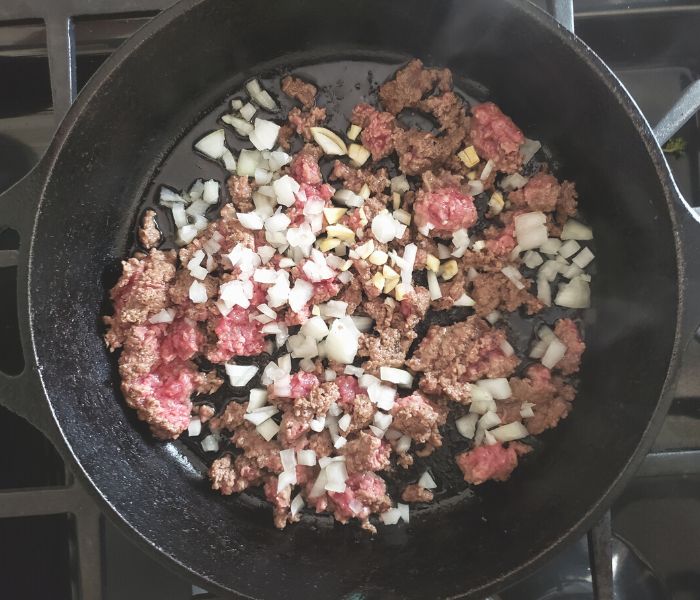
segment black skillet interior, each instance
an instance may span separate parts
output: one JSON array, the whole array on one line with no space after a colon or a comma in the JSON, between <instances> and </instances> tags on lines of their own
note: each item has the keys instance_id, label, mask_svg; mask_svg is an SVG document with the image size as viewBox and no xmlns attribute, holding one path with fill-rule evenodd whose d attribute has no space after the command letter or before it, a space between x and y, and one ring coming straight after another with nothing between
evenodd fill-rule
<instances>
[{"instance_id":1,"label":"black skillet interior","mask_svg":"<svg viewBox=\"0 0 700 600\"><path fill-rule=\"evenodd\" d=\"M558 34L517 2L434 2L309 1L266 3L210 0L180 6L127 45L99 87L93 82L73 113L81 116L63 142L40 208L31 259L31 322L37 361L50 402L72 453L98 492L130 528L165 555L222 588L264 598L331 598L362 590L364 596L428 598L480 593L504 580L583 525L582 519L601 501L634 454L656 410L674 343L677 297L677 270L668 204L650 157L624 104L589 67L586 53L564 43ZM102 343L99 319L105 294L131 244L135 216L162 159L202 116L252 74L337 60L398 64L411 55L452 70L474 96L493 98L530 136L546 141L561 162L561 175L577 181L582 209L596 231L597 261L581 388L572 417L546 436L541 454L515 473L507 484L481 486L472 501L448 503L414 518L410 526L385 529L373 540L355 528L308 520L279 533L272 528L268 512L242 500L209 493L198 462L181 444L156 444L123 406L112 365ZM365 69L351 64L341 80Z\"/></svg>"}]
</instances>

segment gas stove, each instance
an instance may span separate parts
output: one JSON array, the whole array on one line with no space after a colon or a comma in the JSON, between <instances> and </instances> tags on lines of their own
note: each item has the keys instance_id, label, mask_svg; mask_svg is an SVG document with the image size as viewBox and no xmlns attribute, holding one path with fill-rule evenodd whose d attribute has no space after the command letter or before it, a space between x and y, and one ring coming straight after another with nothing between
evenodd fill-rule
<instances>
[{"instance_id":1,"label":"gas stove","mask_svg":"<svg viewBox=\"0 0 700 600\"><path fill-rule=\"evenodd\" d=\"M690 600L700 598L700 370L692 368L700 356L700 344L694 344L686 355L678 376L677 396L650 454L613 508L587 536L565 550L531 576L490 598L505 600L581 599ZM0 407L0 597L9 599L96 600L179 600L217 597L174 574L138 548L100 514L98 507L74 479L48 441L22 419ZM170 0L2 0L0 14L0 192L30 171L48 145L55 127L84 83L125 38L170 4ZM649 122L655 124L688 86L700 77L700 3L671 0L575 0L540 0L539 5L573 21L576 31L612 68L636 100ZM0 227L0 370L12 374L23 369L15 312L16 236ZM679 188L692 206L700 205L700 121L696 115L675 135L668 159Z\"/></svg>"}]
</instances>

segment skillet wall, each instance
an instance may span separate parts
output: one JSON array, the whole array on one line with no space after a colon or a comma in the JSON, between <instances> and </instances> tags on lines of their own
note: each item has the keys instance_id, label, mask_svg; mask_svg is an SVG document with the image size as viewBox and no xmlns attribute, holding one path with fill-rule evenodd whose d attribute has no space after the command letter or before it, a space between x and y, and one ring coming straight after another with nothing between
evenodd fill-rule
<instances>
[{"instance_id":1,"label":"skillet wall","mask_svg":"<svg viewBox=\"0 0 700 600\"><path fill-rule=\"evenodd\" d=\"M217 584L256 597L338 597L353 590L382 592L381 597L437 597L468 592L500 580L538 556L575 526L605 493L633 454L657 405L672 348L676 317L677 287L673 239L667 205L653 165L620 101L553 32L527 16L518 2L443 2L366 0L271 2L212 0L170 13L172 21L114 68L100 87L92 81L68 121L81 112L58 156L40 209L31 259L31 307L36 359L53 409L76 458L99 491L132 528L172 558ZM139 200L151 173L185 126L260 63L299 52L342 54L344 47L414 55L480 82L491 97L531 136L547 140L561 158L563 175L576 178L583 211L595 227L598 255L582 387L573 416L548 435L543 453L504 485L482 486L475 501L417 518L409 530L396 529L372 541L350 528L299 525L280 533L272 529L268 514L211 493L178 445L154 443L123 405L101 337L100 314L104 309L105 285L114 281L119 261L126 251Z\"/></svg>"}]
</instances>

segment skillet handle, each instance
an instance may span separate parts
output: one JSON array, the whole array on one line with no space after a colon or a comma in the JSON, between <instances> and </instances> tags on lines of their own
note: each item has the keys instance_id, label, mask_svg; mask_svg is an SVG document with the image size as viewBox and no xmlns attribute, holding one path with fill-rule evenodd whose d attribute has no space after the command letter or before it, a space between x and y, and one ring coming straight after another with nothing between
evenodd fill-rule
<instances>
[{"instance_id":1,"label":"skillet handle","mask_svg":"<svg viewBox=\"0 0 700 600\"><path fill-rule=\"evenodd\" d=\"M36 212L47 171L44 160L35 169L0 196L0 232L10 228L19 234L19 250L8 250L0 251L0 267L17 267L17 316L25 368L19 375L11 375L0 371L0 404L25 419L44 433L53 441L57 440L58 430L42 391L39 374L31 350L31 338L29 328L29 301L28 286L29 257L32 233Z\"/></svg>"}]
</instances>

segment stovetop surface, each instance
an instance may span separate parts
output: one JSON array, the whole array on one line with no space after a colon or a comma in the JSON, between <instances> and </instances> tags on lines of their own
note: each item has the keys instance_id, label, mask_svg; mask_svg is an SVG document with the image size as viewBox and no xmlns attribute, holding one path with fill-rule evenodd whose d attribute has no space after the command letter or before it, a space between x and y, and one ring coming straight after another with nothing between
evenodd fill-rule
<instances>
[{"instance_id":1,"label":"stovetop surface","mask_svg":"<svg viewBox=\"0 0 700 600\"><path fill-rule=\"evenodd\" d=\"M213 597L172 573L139 550L102 516L75 484L49 441L22 420L0 407L0 598L68 600L81 597L111 600L174 600ZM677 396L649 457L612 510L616 599L700 599L700 369L685 363L679 374ZM700 72L700 2L657 1L575 0L576 32L608 63L630 91L649 121L654 124ZM0 6L0 192L31 169L50 142L56 123L49 69L47 27L40 19L27 19L22 10L27 0L3 0ZM122 41L170 3L166 0L83 1L84 13L76 10L73 22L78 90ZM504 600L593 598L587 543L584 538L561 553L537 573L498 595ZM14 296L16 268L0 264L0 369L13 374L22 370ZM694 206L700 205L700 130L696 116L678 134L686 146L682 153L667 158L684 197ZM3 503L3 491L18 490L28 499L25 509L16 510ZM35 490L47 488L71 490L67 509ZM17 238L10 231L0 232L0 250L16 248ZM72 6L81 5L81 0L69 0Z\"/></svg>"}]
</instances>

